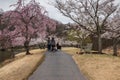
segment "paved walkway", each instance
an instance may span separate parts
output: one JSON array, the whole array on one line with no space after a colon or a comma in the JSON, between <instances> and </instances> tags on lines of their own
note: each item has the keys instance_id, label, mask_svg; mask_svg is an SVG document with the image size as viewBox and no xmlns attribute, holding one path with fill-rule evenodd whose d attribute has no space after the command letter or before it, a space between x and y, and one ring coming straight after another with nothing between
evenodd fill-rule
<instances>
[{"instance_id":1,"label":"paved walkway","mask_svg":"<svg viewBox=\"0 0 120 80\"><path fill-rule=\"evenodd\" d=\"M84 79L86 78L82 75L74 61L70 55L63 53L65 52L59 51L55 51L57 52L46 52L45 55L46 53L46 58L45 60L37 69L29 78L28 80L86 80L88 79Z\"/></svg>"}]
</instances>

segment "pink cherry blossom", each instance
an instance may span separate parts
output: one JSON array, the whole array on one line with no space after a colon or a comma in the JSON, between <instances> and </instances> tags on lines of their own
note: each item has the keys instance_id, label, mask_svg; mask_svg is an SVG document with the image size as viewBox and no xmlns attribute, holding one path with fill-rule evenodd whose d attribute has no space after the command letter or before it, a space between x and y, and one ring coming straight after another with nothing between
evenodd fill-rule
<instances>
[{"instance_id":1,"label":"pink cherry blossom","mask_svg":"<svg viewBox=\"0 0 120 80\"><path fill-rule=\"evenodd\" d=\"M0 25L3 25L4 27L4 28L0 30L0 41L2 42L0 42L3 46L4 48L14 46L20 45L24 45L24 46L26 50L26 54L30 54L29 49L29 44L32 38L39 37L39 34L43 37L45 37L47 33L46 30L48 26L51 30L55 30L56 28L56 24L55 20L52 19L47 16L46 11L39 3L34 0L31 0L28 4L24 4L24 1L26 0L18 0L17 4L10 5L16 8L15 9L10 11L4 12L1 18L0 19ZM2 44L3 42L5 43L3 44ZM9 42L10 44L10 45L8 44ZM38 36L36 36L37 34ZM7 41L5 42L3 41Z\"/></svg>"}]
</instances>

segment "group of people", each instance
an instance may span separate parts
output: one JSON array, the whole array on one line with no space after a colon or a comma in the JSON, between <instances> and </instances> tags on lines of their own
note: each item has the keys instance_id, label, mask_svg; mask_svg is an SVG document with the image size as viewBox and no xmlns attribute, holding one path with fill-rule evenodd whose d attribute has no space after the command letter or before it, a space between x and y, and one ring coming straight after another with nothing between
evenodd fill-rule
<instances>
[{"instance_id":1,"label":"group of people","mask_svg":"<svg viewBox=\"0 0 120 80\"><path fill-rule=\"evenodd\" d=\"M57 51L55 50L61 49L61 45L60 45L58 41L57 43L57 45L55 40L53 36L51 40L50 37L48 37L47 46L48 51Z\"/></svg>"}]
</instances>

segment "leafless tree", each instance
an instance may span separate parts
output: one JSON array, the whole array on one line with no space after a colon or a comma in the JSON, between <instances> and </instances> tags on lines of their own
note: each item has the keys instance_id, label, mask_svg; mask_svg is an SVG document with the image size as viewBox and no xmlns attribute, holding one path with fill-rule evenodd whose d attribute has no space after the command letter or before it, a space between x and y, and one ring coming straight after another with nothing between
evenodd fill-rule
<instances>
[{"instance_id":1,"label":"leafless tree","mask_svg":"<svg viewBox=\"0 0 120 80\"><path fill-rule=\"evenodd\" d=\"M115 12L118 6L119 5L114 4L114 0L63 0L65 1L61 0L55 0L54 6L65 16L69 18L79 25L82 28L96 35L98 39L98 49L99 47L98 52L101 53L102 53L102 43L101 34L105 33L104 32L105 27L106 29L105 25L107 20L111 15L112 14Z\"/></svg>"},{"instance_id":2,"label":"leafless tree","mask_svg":"<svg viewBox=\"0 0 120 80\"><path fill-rule=\"evenodd\" d=\"M112 15L114 16L110 17L108 22L107 23L107 28L105 29L107 29L106 33L103 34L103 37L110 39L113 39L113 55L116 56L117 56L117 46L120 41L120 9L119 9Z\"/></svg>"}]
</instances>

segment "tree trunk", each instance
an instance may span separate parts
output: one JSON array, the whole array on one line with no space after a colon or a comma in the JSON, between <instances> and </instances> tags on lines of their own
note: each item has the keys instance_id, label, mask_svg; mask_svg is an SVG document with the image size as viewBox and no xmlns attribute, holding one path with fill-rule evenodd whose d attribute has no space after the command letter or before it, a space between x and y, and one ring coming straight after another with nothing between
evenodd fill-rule
<instances>
[{"instance_id":1,"label":"tree trunk","mask_svg":"<svg viewBox=\"0 0 120 80\"><path fill-rule=\"evenodd\" d=\"M98 53L101 54L102 54L102 41L101 34L98 34Z\"/></svg>"},{"instance_id":2,"label":"tree trunk","mask_svg":"<svg viewBox=\"0 0 120 80\"><path fill-rule=\"evenodd\" d=\"M29 41L25 41L24 46L26 50L26 55L30 55L31 53L29 51Z\"/></svg>"},{"instance_id":3,"label":"tree trunk","mask_svg":"<svg viewBox=\"0 0 120 80\"><path fill-rule=\"evenodd\" d=\"M116 39L114 39L113 44L113 56L117 56L117 46L118 40Z\"/></svg>"},{"instance_id":4,"label":"tree trunk","mask_svg":"<svg viewBox=\"0 0 120 80\"><path fill-rule=\"evenodd\" d=\"M11 47L11 51L12 53L11 58L15 58L15 55L13 47Z\"/></svg>"},{"instance_id":5,"label":"tree trunk","mask_svg":"<svg viewBox=\"0 0 120 80\"><path fill-rule=\"evenodd\" d=\"M113 46L113 56L117 56L117 45L116 42Z\"/></svg>"},{"instance_id":6,"label":"tree trunk","mask_svg":"<svg viewBox=\"0 0 120 80\"><path fill-rule=\"evenodd\" d=\"M84 40L81 39L80 46L81 44L81 51L83 52L85 47L85 43Z\"/></svg>"},{"instance_id":7,"label":"tree trunk","mask_svg":"<svg viewBox=\"0 0 120 80\"><path fill-rule=\"evenodd\" d=\"M81 39L80 45L81 53L83 50L83 43Z\"/></svg>"}]
</instances>

